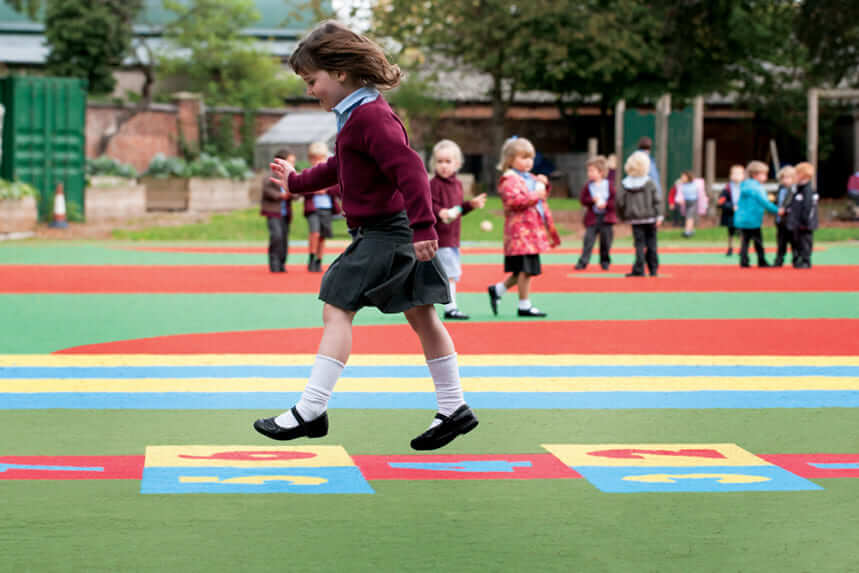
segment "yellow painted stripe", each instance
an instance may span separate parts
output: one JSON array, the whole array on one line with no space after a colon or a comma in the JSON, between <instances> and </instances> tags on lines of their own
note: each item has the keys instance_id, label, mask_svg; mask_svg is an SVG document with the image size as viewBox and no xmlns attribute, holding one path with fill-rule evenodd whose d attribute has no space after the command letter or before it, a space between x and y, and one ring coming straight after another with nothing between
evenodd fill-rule
<instances>
[{"instance_id":1,"label":"yellow painted stripe","mask_svg":"<svg viewBox=\"0 0 859 573\"><path fill-rule=\"evenodd\" d=\"M540 392L625 391L660 391L742 390L775 391L819 390L859 390L859 378L806 377L790 378L768 377L731 378L695 377L679 377L579 378L477 378L463 378L463 388L467 392ZM0 380L0 393L129 392L301 392L306 384L306 379L286 378L184 379L15 379ZM388 378L342 379L338 382L336 392L433 392L434 388L431 379L427 378Z\"/></svg>"},{"instance_id":2,"label":"yellow painted stripe","mask_svg":"<svg viewBox=\"0 0 859 573\"><path fill-rule=\"evenodd\" d=\"M561 366L592 365L700 365L821 366L859 366L859 356L732 356L682 355L583 355L567 354L545 355L524 355L458 355L459 364L465 366L504 365L557 365ZM244 355L0 355L0 367L21 367L46 366L51 367L146 366L256 365L273 366L311 365L315 356L307 354L286 354L280 355L248 354ZM367 355L351 355L348 364L353 365L424 365L426 360L420 355Z\"/></svg>"}]
</instances>

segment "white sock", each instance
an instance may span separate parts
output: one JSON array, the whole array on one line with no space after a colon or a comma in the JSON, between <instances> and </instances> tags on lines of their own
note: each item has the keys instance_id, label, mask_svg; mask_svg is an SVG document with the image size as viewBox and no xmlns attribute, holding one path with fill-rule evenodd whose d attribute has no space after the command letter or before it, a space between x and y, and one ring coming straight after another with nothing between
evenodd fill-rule
<instances>
[{"instance_id":1,"label":"white sock","mask_svg":"<svg viewBox=\"0 0 859 573\"><path fill-rule=\"evenodd\" d=\"M438 412L443 415L448 416L465 403L461 386L456 353L426 361L435 387L438 407ZM430 428L440 424L441 420L434 418Z\"/></svg>"},{"instance_id":2,"label":"white sock","mask_svg":"<svg viewBox=\"0 0 859 573\"><path fill-rule=\"evenodd\" d=\"M519 302L519 309L522 310L527 310L531 308L532 304L529 299L520 299Z\"/></svg>"},{"instance_id":3,"label":"white sock","mask_svg":"<svg viewBox=\"0 0 859 573\"><path fill-rule=\"evenodd\" d=\"M507 290L503 282L498 282L495 286L495 290L496 296L501 297Z\"/></svg>"},{"instance_id":4,"label":"white sock","mask_svg":"<svg viewBox=\"0 0 859 573\"><path fill-rule=\"evenodd\" d=\"M456 284L454 280L449 280L450 302L444 306L444 311L451 311L457 309L456 298Z\"/></svg>"},{"instance_id":5,"label":"white sock","mask_svg":"<svg viewBox=\"0 0 859 573\"><path fill-rule=\"evenodd\" d=\"M346 365L331 357L318 354L313 365L309 380L296 407L299 414L305 422L312 421L326 411L328 402L338 379ZM290 409L275 418L275 423L282 428L292 428L299 425Z\"/></svg>"}]
</instances>

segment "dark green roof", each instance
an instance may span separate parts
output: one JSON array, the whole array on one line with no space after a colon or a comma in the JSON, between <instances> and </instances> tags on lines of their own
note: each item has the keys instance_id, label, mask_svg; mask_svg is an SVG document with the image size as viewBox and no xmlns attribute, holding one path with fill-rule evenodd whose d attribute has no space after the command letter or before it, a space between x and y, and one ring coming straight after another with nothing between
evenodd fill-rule
<instances>
[{"instance_id":1,"label":"dark green roof","mask_svg":"<svg viewBox=\"0 0 859 573\"><path fill-rule=\"evenodd\" d=\"M311 26L315 19L313 13L306 0L255 0L255 6L262 17L245 31L256 35L297 35ZM0 0L0 29L39 32L43 29L41 23L32 21L27 15L16 11L4 0ZM144 9L136 21L138 29L159 28L172 18L172 13L164 9L162 0L144 0ZM324 8L331 11L331 0L321 0ZM179 0L186 3L190 0Z\"/></svg>"}]
</instances>

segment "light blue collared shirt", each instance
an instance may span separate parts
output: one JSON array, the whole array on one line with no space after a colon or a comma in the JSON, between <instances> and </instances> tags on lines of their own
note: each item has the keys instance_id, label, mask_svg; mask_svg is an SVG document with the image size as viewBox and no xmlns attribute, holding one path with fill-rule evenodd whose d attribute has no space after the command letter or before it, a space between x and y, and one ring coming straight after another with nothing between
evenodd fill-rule
<instances>
[{"instance_id":1,"label":"light blue collared shirt","mask_svg":"<svg viewBox=\"0 0 859 573\"><path fill-rule=\"evenodd\" d=\"M379 97L380 93L375 87L369 86L364 86L349 94L333 107L333 112L335 113L337 121L337 129L338 133L346 123L354 109L359 106L374 101Z\"/></svg>"},{"instance_id":2,"label":"light blue collared shirt","mask_svg":"<svg viewBox=\"0 0 859 573\"><path fill-rule=\"evenodd\" d=\"M514 169L512 170L525 180L529 192L534 193L536 189L537 180L535 176L529 172L525 172ZM541 217L545 220L545 208L544 210L543 200L539 200L536 206L536 208Z\"/></svg>"}]
</instances>

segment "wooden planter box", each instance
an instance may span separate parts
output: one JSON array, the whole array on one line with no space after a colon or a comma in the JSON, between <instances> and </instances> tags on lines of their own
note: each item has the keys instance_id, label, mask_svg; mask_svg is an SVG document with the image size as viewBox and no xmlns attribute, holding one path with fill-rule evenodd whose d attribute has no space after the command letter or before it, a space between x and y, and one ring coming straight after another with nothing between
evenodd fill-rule
<instances>
[{"instance_id":1,"label":"wooden planter box","mask_svg":"<svg viewBox=\"0 0 859 573\"><path fill-rule=\"evenodd\" d=\"M115 219L125 219L143 216L146 211L146 187L133 180L114 177L93 177L90 185L85 192L85 217L88 222L96 222Z\"/></svg>"},{"instance_id":2,"label":"wooden planter box","mask_svg":"<svg viewBox=\"0 0 859 573\"><path fill-rule=\"evenodd\" d=\"M25 197L25 198L14 200L0 200L0 233L11 233L30 232L35 231L38 220L38 211L36 199L32 197Z\"/></svg>"},{"instance_id":3,"label":"wooden planter box","mask_svg":"<svg viewBox=\"0 0 859 573\"><path fill-rule=\"evenodd\" d=\"M250 194L250 181L237 181L229 179L216 179L190 178L189 183L189 204L188 209L192 212L223 212L246 208L251 205Z\"/></svg>"},{"instance_id":4,"label":"wooden planter box","mask_svg":"<svg viewBox=\"0 0 859 573\"><path fill-rule=\"evenodd\" d=\"M182 178L163 178L145 177L140 180L145 188L145 205L147 211L183 211L188 209L189 200L188 179Z\"/></svg>"}]
</instances>

